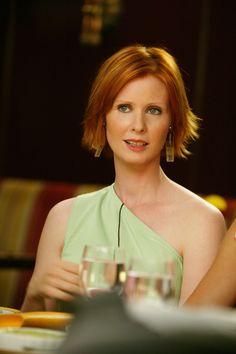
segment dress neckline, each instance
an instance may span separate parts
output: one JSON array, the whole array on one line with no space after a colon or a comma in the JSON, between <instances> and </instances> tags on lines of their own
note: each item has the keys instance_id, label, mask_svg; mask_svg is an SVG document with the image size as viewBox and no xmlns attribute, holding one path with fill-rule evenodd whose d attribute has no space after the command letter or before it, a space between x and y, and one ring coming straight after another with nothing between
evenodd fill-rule
<instances>
[{"instance_id":1,"label":"dress neckline","mask_svg":"<svg viewBox=\"0 0 236 354\"><path fill-rule=\"evenodd\" d=\"M145 237L147 237L147 239L150 239L155 241L161 243L163 247L168 248L172 252L182 261L183 258L176 248L163 238L156 232L137 216L127 207L119 197L116 192L114 187L114 183L110 185L110 192L113 194L114 198L117 208L119 208L119 212L120 211L122 207L122 214L125 215L125 214L132 218L135 223L140 229L144 230Z\"/></svg>"}]
</instances>

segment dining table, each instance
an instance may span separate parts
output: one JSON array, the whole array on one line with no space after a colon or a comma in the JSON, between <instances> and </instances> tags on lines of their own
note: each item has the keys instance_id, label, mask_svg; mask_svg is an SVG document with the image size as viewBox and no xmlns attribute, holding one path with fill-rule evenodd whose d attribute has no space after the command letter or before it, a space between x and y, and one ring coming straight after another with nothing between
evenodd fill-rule
<instances>
[{"instance_id":1,"label":"dining table","mask_svg":"<svg viewBox=\"0 0 236 354\"><path fill-rule=\"evenodd\" d=\"M46 354L55 353L60 346L61 346L67 335L69 327L73 319L73 314L69 313L50 311L44 311L22 312L16 309L0 307L0 353L9 354L27 354L31 353L38 354Z\"/></svg>"},{"instance_id":2,"label":"dining table","mask_svg":"<svg viewBox=\"0 0 236 354\"><path fill-rule=\"evenodd\" d=\"M187 308L176 306L160 306L160 302L149 299L134 300L129 301L113 293L104 293L90 299L78 298L77 307L77 313L66 338L59 349L57 354L143 354L221 354L236 354L236 313L234 308Z\"/></svg>"}]
</instances>

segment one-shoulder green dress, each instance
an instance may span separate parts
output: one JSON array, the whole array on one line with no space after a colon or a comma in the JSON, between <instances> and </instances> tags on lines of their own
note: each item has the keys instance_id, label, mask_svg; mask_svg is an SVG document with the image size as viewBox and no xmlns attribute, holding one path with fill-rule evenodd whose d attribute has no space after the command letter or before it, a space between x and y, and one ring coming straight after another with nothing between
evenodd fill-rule
<instances>
[{"instance_id":1,"label":"one-shoulder green dress","mask_svg":"<svg viewBox=\"0 0 236 354\"><path fill-rule=\"evenodd\" d=\"M183 259L176 249L158 235L128 209L122 202L116 194L114 190L114 184L97 191L77 196L69 218L67 231L65 237L62 258L76 263L80 263L84 246L87 244L117 246L119 237L120 246L124 248L128 259L132 257L141 258L166 260L171 257L175 261L176 289L176 298L179 299L181 289L183 268Z\"/></svg>"}]
</instances>

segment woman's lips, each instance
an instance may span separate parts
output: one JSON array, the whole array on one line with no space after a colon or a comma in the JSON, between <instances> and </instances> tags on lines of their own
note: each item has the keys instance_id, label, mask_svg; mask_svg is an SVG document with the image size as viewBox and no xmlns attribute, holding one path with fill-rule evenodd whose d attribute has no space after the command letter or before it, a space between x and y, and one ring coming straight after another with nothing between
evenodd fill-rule
<instances>
[{"instance_id":1,"label":"woman's lips","mask_svg":"<svg viewBox=\"0 0 236 354\"><path fill-rule=\"evenodd\" d=\"M130 139L128 140L124 140L130 150L135 151L137 152L142 151L145 149L148 144L148 143L142 140L134 140Z\"/></svg>"},{"instance_id":2,"label":"woman's lips","mask_svg":"<svg viewBox=\"0 0 236 354\"><path fill-rule=\"evenodd\" d=\"M146 146L148 143L142 140L125 140L125 141L128 145L135 146Z\"/></svg>"}]
</instances>

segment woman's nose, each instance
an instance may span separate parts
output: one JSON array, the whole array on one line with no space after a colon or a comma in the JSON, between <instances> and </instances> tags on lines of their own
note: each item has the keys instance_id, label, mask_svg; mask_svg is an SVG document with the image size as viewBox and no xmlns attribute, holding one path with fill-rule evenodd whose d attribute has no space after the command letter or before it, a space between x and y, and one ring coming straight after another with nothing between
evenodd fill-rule
<instances>
[{"instance_id":1,"label":"woman's nose","mask_svg":"<svg viewBox=\"0 0 236 354\"><path fill-rule=\"evenodd\" d=\"M143 114L139 113L141 114L136 114L134 117L132 124L132 131L134 131L140 133L144 132L146 128L145 123L144 117Z\"/></svg>"}]
</instances>

